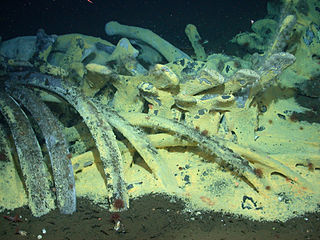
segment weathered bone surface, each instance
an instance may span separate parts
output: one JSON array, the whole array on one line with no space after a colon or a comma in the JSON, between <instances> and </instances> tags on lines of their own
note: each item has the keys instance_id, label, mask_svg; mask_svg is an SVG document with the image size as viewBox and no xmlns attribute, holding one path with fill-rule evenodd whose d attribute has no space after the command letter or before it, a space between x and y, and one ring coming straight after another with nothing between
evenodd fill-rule
<instances>
[{"instance_id":1,"label":"weathered bone surface","mask_svg":"<svg viewBox=\"0 0 320 240\"><path fill-rule=\"evenodd\" d=\"M55 188L57 197L58 207L63 214L71 214L76 211L76 204L75 183L72 166L68 149L61 126L56 118L48 108L35 94L32 90L19 86L19 88L10 87L10 93L14 98L19 100L37 122L45 140L46 144L48 150L52 168Z\"/></svg>"},{"instance_id":2,"label":"weathered bone surface","mask_svg":"<svg viewBox=\"0 0 320 240\"><path fill-rule=\"evenodd\" d=\"M33 214L38 217L48 213L48 212L54 208L54 200L49 181L49 173L45 164L38 141L28 119L17 103L8 95L2 91L0 93L0 109L7 121L10 127L11 132L15 142L21 168L27 189L29 200L29 206Z\"/></svg>"}]
</instances>

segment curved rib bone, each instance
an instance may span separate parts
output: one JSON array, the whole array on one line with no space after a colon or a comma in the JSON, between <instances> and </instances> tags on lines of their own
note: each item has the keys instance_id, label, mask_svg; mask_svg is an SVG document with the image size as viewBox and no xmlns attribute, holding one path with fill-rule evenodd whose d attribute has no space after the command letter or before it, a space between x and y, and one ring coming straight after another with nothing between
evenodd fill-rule
<instances>
[{"instance_id":1,"label":"curved rib bone","mask_svg":"<svg viewBox=\"0 0 320 240\"><path fill-rule=\"evenodd\" d=\"M46 214L53 209L55 205L49 182L49 173L43 159L42 153L37 139L28 119L25 114L13 99L5 93L1 91L0 94L0 110L8 122L15 144L20 163L21 168L28 194L29 202L29 206L34 216L39 217Z\"/></svg>"},{"instance_id":2,"label":"curved rib bone","mask_svg":"<svg viewBox=\"0 0 320 240\"><path fill-rule=\"evenodd\" d=\"M11 75L11 82L18 84L26 85L49 90L59 95L70 103L79 113L88 127L96 143L104 169L103 177L107 180L108 200L111 203L118 199L123 201L124 205L122 209L115 209L118 211L127 209L129 204L129 200L126 189L123 171L123 163L120 151L116 141L116 138L111 127L95 103L81 94L76 88L65 86L61 79L38 73L21 73ZM109 207L113 208L113 204Z\"/></svg>"},{"instance_id":3,"label":"curved rib bone","mask_svg":"<svg viewBox=\"0 0 320 240\"><path fill-rule=\"evenodd\" d=\"M60 125L58 121L47 106L30 90L23 87L11 89L11 95L20 101L31 114L39 126L45 139L51 162L57 198L58 207L63 214L71 214L76 211L76 205L75 182L73 172L72 164L68 155L68 148Z\"/></svg>"},{"instance_id":4,"label":"curved rib bone","mask_svg":"<svg viewBox=\"0 0 320 240\"><path fill-rule=\"evenodd\" d=\"M257 191L266 195L268 194L265 188L268 184L266 179L259 178L254 174L255 168L250 165L248 161L226 146L225 145L225 140L221 139L217 137L211 137L205 136L201 134L197 131L186 126L180 123L164 118L156 116L149 115L141 113L120 113L125 118L132 124L138 126L145 127L149 127L159 129L163 129L167 131L173 132L190 141L195 142L202 148L210 154L219 157L215 160L219 165L223 165L239 175L246 178L253 184Z\"/></svg>"}]
</instances>

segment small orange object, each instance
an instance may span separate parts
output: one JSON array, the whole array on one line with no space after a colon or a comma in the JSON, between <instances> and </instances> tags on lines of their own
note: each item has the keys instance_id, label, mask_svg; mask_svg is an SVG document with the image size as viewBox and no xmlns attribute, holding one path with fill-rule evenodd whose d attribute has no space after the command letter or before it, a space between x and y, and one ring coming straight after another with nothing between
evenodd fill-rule
<instances>
[{"instance_id":1,"label":"small orange object","mask_svg":"<svg viewBox=\"0 0 320 240\"><path fill-rule=\"evenodd\" d=\"M201 135L206 136L208 135L208 130L203 130L201 133Z\"/></svg>"},{"instance_id":2,"label":"small orange object","mask_svg":"<svg viewBox=\"0 0 320 240\"><path fill-rule=\"evenodd\" d=\"M103 219L100 217L99 216L98 221L101 221Z\"/></svg>"},{"instance_id":3,"label":"small orange object","mask_svg":"<svg viewBox=\"0 0 320 240\"><path fill-rule=\"evenodd\" d=\"M113 204L114 208L119 209L120 209L124 208L124 204L125 205L123 200L121 199L115 199Z\"/></svg>"},{"instance_id":4,"label":"small orange object","mask_svg":"<svg viewBox=\"0 0 320 240\"><path fill-rule=\"evenodd\" d=\"M314 167L313 163L308 163L308 170L310 171L314 171Z\"/></svg>"},{"instance_id":5,"label":"small orange object","mask_svg":"<svg viewBox=\"0 0 320 240\"><path fill-rule=\"evenodd\" d=\"M262 178L263 177L263 173L261 169L260 168L256 168L254 169L254 173L258 178Z\"/></svg>"},{"instance_id":6,"label":"small orange object","mask_svg":"<svg viewBox=\"0 0 320 240\"><path fill-rule=\"evenodd\" d=\"M205 196L201 196L200 198L202 201L210 206L212 206L216 204L209 198Z\"/></svg>"}]
</instances>

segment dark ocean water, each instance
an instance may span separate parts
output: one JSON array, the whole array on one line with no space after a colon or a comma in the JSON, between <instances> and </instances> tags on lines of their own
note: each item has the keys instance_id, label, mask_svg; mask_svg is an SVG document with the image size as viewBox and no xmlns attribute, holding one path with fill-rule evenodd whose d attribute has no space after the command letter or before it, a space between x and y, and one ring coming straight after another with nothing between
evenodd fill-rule
<instances>
[{"instance_id":1,"label":"dark ocean water","mask_svg":"<svg viewBox=\"0 0 320 240\"><path fill-rule=\"evenodd\" d=\"M3 41L14 37L26 35L35 35L38 29L42 28L49 34L54 34L79 33L108 39L104 31L104 26L106 22L114 20L124 24L148 28L176 46L180 48L185 48L190 45L184 32L185 26L190 23L196 25L202 38L208 40L214 50L220 52L223 50L224 44L234 36L240 32L249 31L251 26L250 20L256 20L264 17L267 13L267 0L248 0L236 1L232 0L192 1L165 1L159 0L149 1L145 0L138 1L120 0L116 1L102 0L47 0L39 1L11 0L3 0L1 4L0 13L0 35Z\"/></svg>"}]
</instances>

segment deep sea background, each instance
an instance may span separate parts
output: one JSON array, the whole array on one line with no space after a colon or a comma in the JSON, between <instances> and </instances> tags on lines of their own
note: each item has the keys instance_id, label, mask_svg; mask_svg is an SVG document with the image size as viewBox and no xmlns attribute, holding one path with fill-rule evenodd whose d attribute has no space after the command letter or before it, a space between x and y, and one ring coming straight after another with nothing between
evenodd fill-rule
<instances>
[{"instance_id":1,"label":"deep sea background","mask_svg":"<svg viewBox=\"0 0 320 240\"><path fill-rule=\"evenodd\" d=\"M5 40L18 36L35 35L38 29L42 28L49 34L56 34L79 33L103 38L115 43L112 39L105 34L104 30L104 26L106 22L114 20L124 24L148 28L176 46L182 49L190 48L191 47L184 32L185 26L190 23L196 25L202 38L209 41L206 47L209 52L222 52L230 39L238 33L250 30L251 25L250 20L257 20L267 15L267 0L220 0L204 1L198 0L182 1L155 0L151 1L145 0L116 0L112 1L108 0L90 0L92 3L87 0L44 0L40 1L12 0L2 0L0 8L0 36Z\"/></svg>"}]
</instances>

